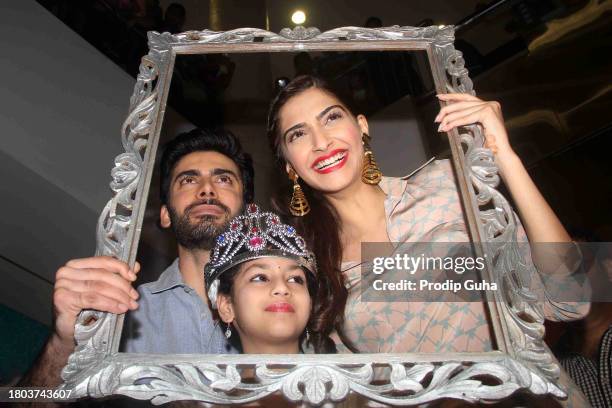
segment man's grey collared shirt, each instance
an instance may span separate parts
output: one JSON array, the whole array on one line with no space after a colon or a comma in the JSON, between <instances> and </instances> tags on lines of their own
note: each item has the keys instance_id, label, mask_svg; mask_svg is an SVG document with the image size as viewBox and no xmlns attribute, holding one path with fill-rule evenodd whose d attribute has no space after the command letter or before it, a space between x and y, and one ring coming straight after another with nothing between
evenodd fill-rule
<instances>
[{"instance_id":1,"label":"man's grey collared shirt","mask_svg":"<svg viewBox=\"0 0 612 408\"><path fill-rule=\"evenodd\" d=\"M138 287L139 296L139 308L128 315L123 341L124 345L123 351L133 353L196 353L207 354L238 353L235 349L229 345L218 322L213 319L208 305L204 303L195 290L184 283L178 267L178 258L161 274L157 281L144 284Z\"/></svg>"}]
</instances>

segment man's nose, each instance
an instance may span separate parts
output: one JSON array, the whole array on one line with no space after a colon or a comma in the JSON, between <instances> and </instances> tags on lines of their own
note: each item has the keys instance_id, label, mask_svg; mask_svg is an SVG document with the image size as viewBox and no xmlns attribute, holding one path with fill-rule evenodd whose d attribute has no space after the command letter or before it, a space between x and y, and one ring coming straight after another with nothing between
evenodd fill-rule
<instances>
[{"instance_id":1,"label":"man's nose","mask_svg":"<svg viewBox=\"0 0 612 408\"><path fill-rule=\"evenodd\" d=\"M201 184L199 189L198 190L198 197L201 198L212 197L216 197L216 192L214 183L209 179L204 179Z\"/></svg>"}]
</instances>

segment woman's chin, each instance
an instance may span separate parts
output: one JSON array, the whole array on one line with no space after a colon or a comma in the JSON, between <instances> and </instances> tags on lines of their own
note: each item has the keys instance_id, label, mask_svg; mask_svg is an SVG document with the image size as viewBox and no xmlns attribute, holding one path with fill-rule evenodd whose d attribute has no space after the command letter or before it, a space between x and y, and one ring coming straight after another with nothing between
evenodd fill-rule
<instances>
[{"instance_id":1,"label":"woman's chin","mask_svg":"<svg viewBox=\"0 0 612 408\"><path fill-rule=\"evenodd\" d=\"M360 180L360 173L356 175L352 172L344 171L338 171L326 174L315 174L312 179L312 183L308 183L312 188L324 194L334 194L343 191L347 189L356 182Z\"/></svg>"}]
</instances>

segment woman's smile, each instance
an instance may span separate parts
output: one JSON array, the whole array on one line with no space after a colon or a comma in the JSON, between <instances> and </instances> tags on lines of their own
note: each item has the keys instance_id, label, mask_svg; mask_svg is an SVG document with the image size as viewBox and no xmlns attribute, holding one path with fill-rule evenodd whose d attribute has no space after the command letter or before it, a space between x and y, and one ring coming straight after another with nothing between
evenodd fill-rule
<instances>
[{"instance_id":1,"label":"woman's smile","mask_svg":"<svg viewBox=\"0 0 612 408\"><path fill-rule=\"evenodd\" d=\"M332 172L343 167L346 162L349 155L347 149L336 149L326 155L318 157L311 165L312 169L319 173L324 174Z\"/></svg>"}]
</instances>

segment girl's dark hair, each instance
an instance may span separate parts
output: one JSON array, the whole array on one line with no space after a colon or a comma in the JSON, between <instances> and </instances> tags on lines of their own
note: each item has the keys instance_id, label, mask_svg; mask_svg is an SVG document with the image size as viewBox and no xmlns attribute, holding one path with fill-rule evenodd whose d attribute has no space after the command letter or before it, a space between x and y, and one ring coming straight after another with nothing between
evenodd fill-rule
<instances>
[{"instance_id":1,"label":"girl's dark hair","mask_svg":"<svg viewBox=\"0 0 612 408\"><path fill-rule=\"evenodd\" d=\"M304 183L300 184L310 204L310 213L303 217L293 217L289 211L292 189L280 190L272 199L272 205L275 211L283 216L286 222L295 226L297 231L306 241L308 246L315 254L318 266L319 286L312 318L312 331L320 334L319 344L314 343L315 350L329 348L325 343L334 328L345 345L354 352L358 351L343 334L344 313L348 295L344 277L340 269L342 258L342 245L340 239L341 226L338 213L324 195ZM285 161L282 152L282 137L279 125L279 112L290 99L311 88L317 88L333 96L349 109L348 105L339 97L339 93L330 88L322 79L308 75L303 75L295 78L280 91L271 104L268 116L267 133L270 145L278 160L279 167L284 171Z\"/></svg>"},{"instance_id":2,"label":"girl's dark hair","mask_svg":"<svg viewBox=\"0 0 612 408\"><path fill-rule=\"evenodd\" d=\"M335 353L336 351L334 343L328 336L326 341L320 340L321 334L314 329L312 320L314 315L314 311L311 311L309 320L307 326L310 334L310 338L309 342L313 347L316 353ZM222 294L227 296L232 297L232 288L237 274L244 263L242 263L232 267L218 277L219 281L218 294ZM304 273L306 277L308 291L311 298L313 307L315 306L315 302L318 290L318 283L313 277L311 273L305 270ZM242 348L237 331L235 329L233 334L229 340L232 345L242 353ZM300 338L300 344L302 344L302 338Z\"/></svg>"}]
</instances>

